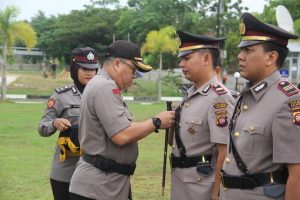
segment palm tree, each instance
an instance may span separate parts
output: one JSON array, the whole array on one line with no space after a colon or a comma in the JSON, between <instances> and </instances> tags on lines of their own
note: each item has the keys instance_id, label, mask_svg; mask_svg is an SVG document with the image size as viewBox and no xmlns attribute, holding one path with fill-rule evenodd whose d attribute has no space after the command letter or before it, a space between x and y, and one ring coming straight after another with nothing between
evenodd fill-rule
<instances>
[{"instance_id":1,"label":"palm tree","mask_svg":"<svg viewBox=\"0 0 300 200\"><path fill-rule=\"evenodd\" d=\"M35 32L30 25L24 22L18 22L15 20L19 12L17 8L13 6L8 6L4 11L0 10L0 44L2 44L3 61L2 68L2 74L1 95L1 99L6 99L6 64L8 52L11 52L11 49L17 40L23 41L27 49L29 49L35 46L37 42L37 37Z\"/></svg>"},{"instance_id":2,"label":"palm tree","mask_svg":"<svg viewBox=\"0 0 300 200\"><path fill-rule=\"evenodd\" d=\"M148 33L146 38L146 42L142 48L143 51L155 54L159 54L159 64L158 85L158 99L161 99L161 79L162 61L162 57L163 53L167 52L176 53L178 49L178 42L174 37L176 31L174 26L167 26L163 28L162 28L158 31L152 31Z\"/></svg>"}]
</instances>

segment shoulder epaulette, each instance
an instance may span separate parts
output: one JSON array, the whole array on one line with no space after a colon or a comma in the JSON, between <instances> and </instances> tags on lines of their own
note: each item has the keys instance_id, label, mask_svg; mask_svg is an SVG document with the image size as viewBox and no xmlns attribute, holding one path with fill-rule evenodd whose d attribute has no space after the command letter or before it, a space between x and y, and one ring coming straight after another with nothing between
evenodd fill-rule
<instances>
[{"instance_id":1,"label":"shoulder epaulette","mask_svg":"<svg viewBox=\"0 0 300 200\"><path fill-rule=\"evenodd\" d=\"M59 94L63 93L70 90L71 88L72 87L64 86L66 87L56 88L55 91L56 92Z\"/></svg>"},{"instance_id":2,"label":"shoulder epaulette","mask_svg":"<svg viewBox=\"0 0 300 200\"><path fill-rule=\"evenodd\" d=\"M297 88L292 84L287 81L282 81L278 83L278 87L282 92L288 96L291 96L295 94L299 93L299 89Z\"/></svg>"},{"instance_id":3,"label":"shoulder epaulette","mask_svg":"<svg viewBox=\"0 0 300 200\"><path fill-rule=\"evenodd\" d=\"M221 95L227 93L227 92L222 86L218 84L213 84L215 85L212 85L213 90L219 95Z\"/></svg>"}]
</instances>

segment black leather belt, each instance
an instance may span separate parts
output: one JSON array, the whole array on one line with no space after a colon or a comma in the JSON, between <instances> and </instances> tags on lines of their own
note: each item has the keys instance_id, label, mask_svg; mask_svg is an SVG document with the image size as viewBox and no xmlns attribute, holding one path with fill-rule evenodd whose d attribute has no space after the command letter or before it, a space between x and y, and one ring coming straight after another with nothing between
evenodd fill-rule
<instances>
[{"instance_id":1,"label":"black leather belt","mask_svg":"<svg viewBox=\"0 0 300 200\"><path fill-rule=\"evenodd\" d=\"M288 175L287 170L273 171L275 172L269 173L249 174L250 175L246 174L241 176L234 176L226 174L222 169L221 173L221 177L222 183L225 188L244 189L254 189L255 187L259 187L268 184L273 183L271 182L282 184L286 184L287 179Z\"/></svg>"},{"instance_id":2,"label":"black leather belt","mask_svg":"<svg viewBox=\"0 0 300 200\"><path fill-rule=\"evenodd\" d=\"M175 157L172 153L170 156L170 162L171 168L183 168L196 167L197 163L203 161L203 160L202 156L192 157ZM212 155L203 155L205 162L210 163L211 161Z\"/></svg>"},{"instance_id":3,"label":"black leather belt","mask_svg":"<svg viewBox=\"0 0 300 200\"><path fill-rule=\"evenodd\" d=\"M118 163L115 161L114 160L105 158L99 155L93 155L83 154L83 159L88 163L92 165L105 172L110 173L117 173L129 176L134 174L135 168L136 168L136 164L135 163L131 164L122 164Z\"/></svg>"}]
</instances>

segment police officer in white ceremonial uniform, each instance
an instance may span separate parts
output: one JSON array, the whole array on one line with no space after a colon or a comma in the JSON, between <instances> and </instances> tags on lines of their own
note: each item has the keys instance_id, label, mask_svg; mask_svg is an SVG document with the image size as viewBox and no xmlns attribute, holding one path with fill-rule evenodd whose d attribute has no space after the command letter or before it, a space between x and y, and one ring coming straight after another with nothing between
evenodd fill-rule
<instances>
[{"instance_id":1,"label":"police officer in white ceremonial uniform","mask_svg":"<svg viewBox=\"0 0 300 200\"><path fill-rule=\"evenodd\" d=\"M276 26L264 23L259 20L249 13L244 13L241 17L240 28L240 32L242 36L242 40L238 47L240 48L240 52L238 56L241 76L249 81L245 89L238 98L230 125L230 134L228 154L224 164L221 176L223 185L221 192L221 200L300 200L300 125L300 96L299 91L295 86L288 82L281 79L279 71L288 53L287 43L289 39L295 39L299 36L290 33Z\"/></svg>"}]
</instances>

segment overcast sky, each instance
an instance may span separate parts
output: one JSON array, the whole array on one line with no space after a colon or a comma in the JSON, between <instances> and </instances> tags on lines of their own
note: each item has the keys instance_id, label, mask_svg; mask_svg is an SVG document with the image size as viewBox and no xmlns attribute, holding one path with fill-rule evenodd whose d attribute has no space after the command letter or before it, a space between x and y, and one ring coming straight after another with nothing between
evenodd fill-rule
<instances>
[{"instance_id":1,"label":"overcast sky","mask_svg":"<svg viewBox=\"0 0 300 200\"><path fill-rule=\"evenodd\" d=\"M18 19L20 20L25 19L30 20L32 16L33 18L38 12L38 10L42 10L46 15L47 16L61 14L66 14L70 12L72 10L79 10L84 9L85 4L89 5L90 4L90 0L0 0L0 10L4 10L6 6L11 5L17 6L20 10L20 14L18 15ZM243 6L245 6L249 7L249 12L262 12L264 5L268 2L265 0L243 0ZM128 2L125 0L120 0L120 2Z\"/></svg>"}]
</instances>

